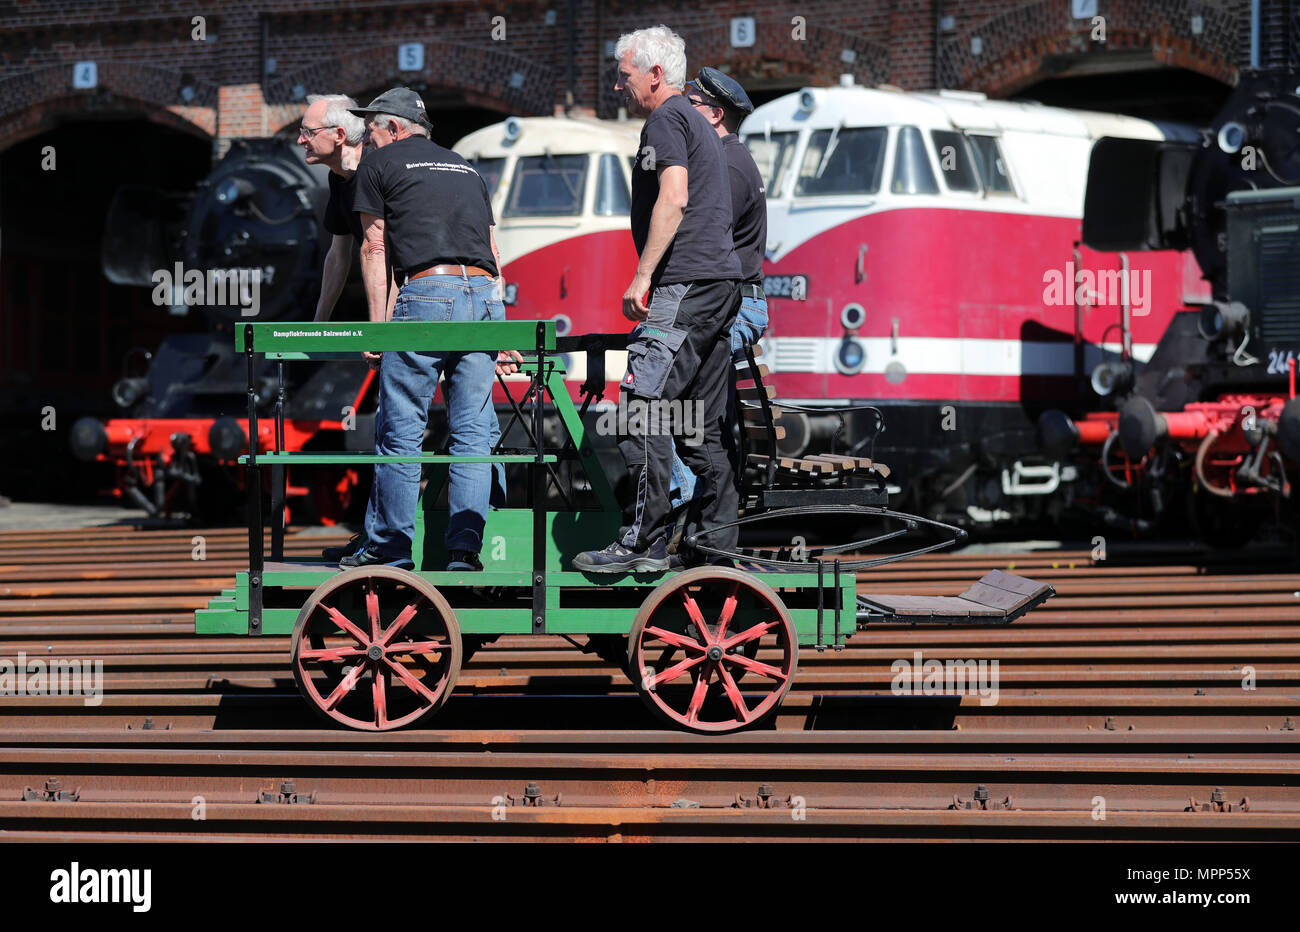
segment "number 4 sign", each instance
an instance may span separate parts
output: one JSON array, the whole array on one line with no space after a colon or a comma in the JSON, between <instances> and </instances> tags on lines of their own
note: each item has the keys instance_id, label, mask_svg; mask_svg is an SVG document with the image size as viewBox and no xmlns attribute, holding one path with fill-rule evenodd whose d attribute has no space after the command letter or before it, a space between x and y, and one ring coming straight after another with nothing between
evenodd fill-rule
<instances>
[{"instance_id":1,"label":"number 4 sign","mask_svg":"<svg viewBox=\"0 0 1300 932\"><path fill-rule=\"evenodd\" d=\"M87 62L78 62L74 65L73 76L73 88L89 89L97 87L97 64L92 61Z\"/></svg>"}]
</instances>

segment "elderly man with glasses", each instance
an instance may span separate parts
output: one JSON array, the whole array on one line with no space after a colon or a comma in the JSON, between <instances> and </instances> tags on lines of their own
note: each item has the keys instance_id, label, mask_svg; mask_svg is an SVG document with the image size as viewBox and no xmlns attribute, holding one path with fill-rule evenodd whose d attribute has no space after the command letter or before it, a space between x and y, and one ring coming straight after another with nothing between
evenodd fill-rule
<instances>
[{"instance_id":1,"label":"elderly man with glasses","mask_svg":"<svg viewBox=\"0 0 1300 932\"><path fill-rule=\"evenodd\" d=\"M362 241L363 234L359 220L352 207L356 173L363 151L364 121L349 111L359 105L353 98L342 95L309 95L307 109L299 126L298 143L303 147L308 165L323 164L329 168L329 198L324 217L325 230L333 236L323 267L320 294L314 317L315 322L329 320L349 274L354 246Z\"/></svg>"}]
</instances>

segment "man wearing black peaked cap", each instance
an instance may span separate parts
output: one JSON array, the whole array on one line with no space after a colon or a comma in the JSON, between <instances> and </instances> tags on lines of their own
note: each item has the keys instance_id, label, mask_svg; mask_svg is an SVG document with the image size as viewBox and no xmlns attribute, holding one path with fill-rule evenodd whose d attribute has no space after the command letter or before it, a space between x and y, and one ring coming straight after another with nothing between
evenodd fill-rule
<instances>
[{"instance_id":1,"label":"man wearing black peaked cap","mask_svg":"<svg viewBox=\"0 0 1300 932\"><path fill-rule=\"evenodd\" d=\"M696 78L685 85L685 93L691 105L704 114L721 139L727 163L733 219L733 245L742 267L742 305L731 333L731 347L734 353L743 346L756 342L766 330L768 314L763 287L762 265L766 248L766 206L763 179L749 151L736 133L740 123L754 108L744 89L735 79L712 67L703 67Z\"/></svg>"},{"instance_id":2,"label":"man wearing black peaked cap","mask_svg":"<svg viewBox=\"0 0 1300 932\"><path fill-rule=\"evenodd\" d=\"M689 103L706 118L720 138L727 167L732 211L734 251L742 266L742 303L730 332L730 348L734 357L739 357L741 348L759 341L768 325L768 311L763 286L762 264L766 248L766 205L763 179L752 157L736 131L744 117L753 111L753 105L743 88L735 79L712 67L703 67L696 78L684 85L684 93ZM670 498L675 505L692 499L696 477L675 454L670 486ZM729 390L724 435L730 436L734 419L734 397ZM670 554L670 568L677 569L688 565L699 556ZM679 513L675 537L679 537L685 522L691 519L689 511ZM733 468L738 479L742 465L735 462Z\"/></svg>"}]
</instances>

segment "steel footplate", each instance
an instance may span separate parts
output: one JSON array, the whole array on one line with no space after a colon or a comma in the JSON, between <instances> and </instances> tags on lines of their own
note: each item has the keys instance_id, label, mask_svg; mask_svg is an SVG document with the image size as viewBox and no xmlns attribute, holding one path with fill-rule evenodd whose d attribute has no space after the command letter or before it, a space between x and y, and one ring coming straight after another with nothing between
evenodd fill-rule
<instances>
[{"instance_id":1,"label":"steel footplate","mask_svg":"<svg viewBox=\"0 0 1300 932\"><path fill-rule=\"evenodd\" d=\"M1009 624L1045 602L1055 594L1054 586L993 569L957 597L949 597L863 594L857 597L857 620L859 627L869 623L967 625Z\"/></svg>"}]
</instances>

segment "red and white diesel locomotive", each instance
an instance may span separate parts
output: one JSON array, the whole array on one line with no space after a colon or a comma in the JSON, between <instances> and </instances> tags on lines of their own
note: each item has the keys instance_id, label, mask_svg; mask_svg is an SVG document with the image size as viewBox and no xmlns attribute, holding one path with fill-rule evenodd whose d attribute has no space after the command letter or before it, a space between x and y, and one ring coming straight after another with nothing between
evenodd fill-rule
<instances>
[{"instance_id":1,"label":"red and white diesel locomotive","mask_svg":"<svg viewBox=\"0 0 1300 932\"><path fill-rule=\"evenodd\" d=\"M779 397L806 407L870 402L883 410L887 427L870 454L893 467L914 510L966 525L985 525L1054 513L1069 502L1078 470L1039 449L1034 421L1046 407L1081 413L1097 401L1087 382L1107 354L1147 359L1181 301L1207 292L1192 255L1171 250L1121 255L1094 252L1080 246L1085 182L1093 142L1103 136L1151 140L1195 138L1191 131L1133 118L990 100L965 92L916 93L850 86L806 89L760 106L739 128L764 177L768 202L768 259L764 267L771 322L763 350ZM511 318L556 320L563 332L625 331L618 299L636 267L627 225L627 180L639 135L639 122L514 118L466 136L455 148L482 170L492 186ZM784 452L794 455L830 442L841 424L834 415L787 414ZM869 424L851 421L835 440L840 449L869 448ZM610 399L625 361L614 353L606 358Z\"/></svg>"}]
</instances>

